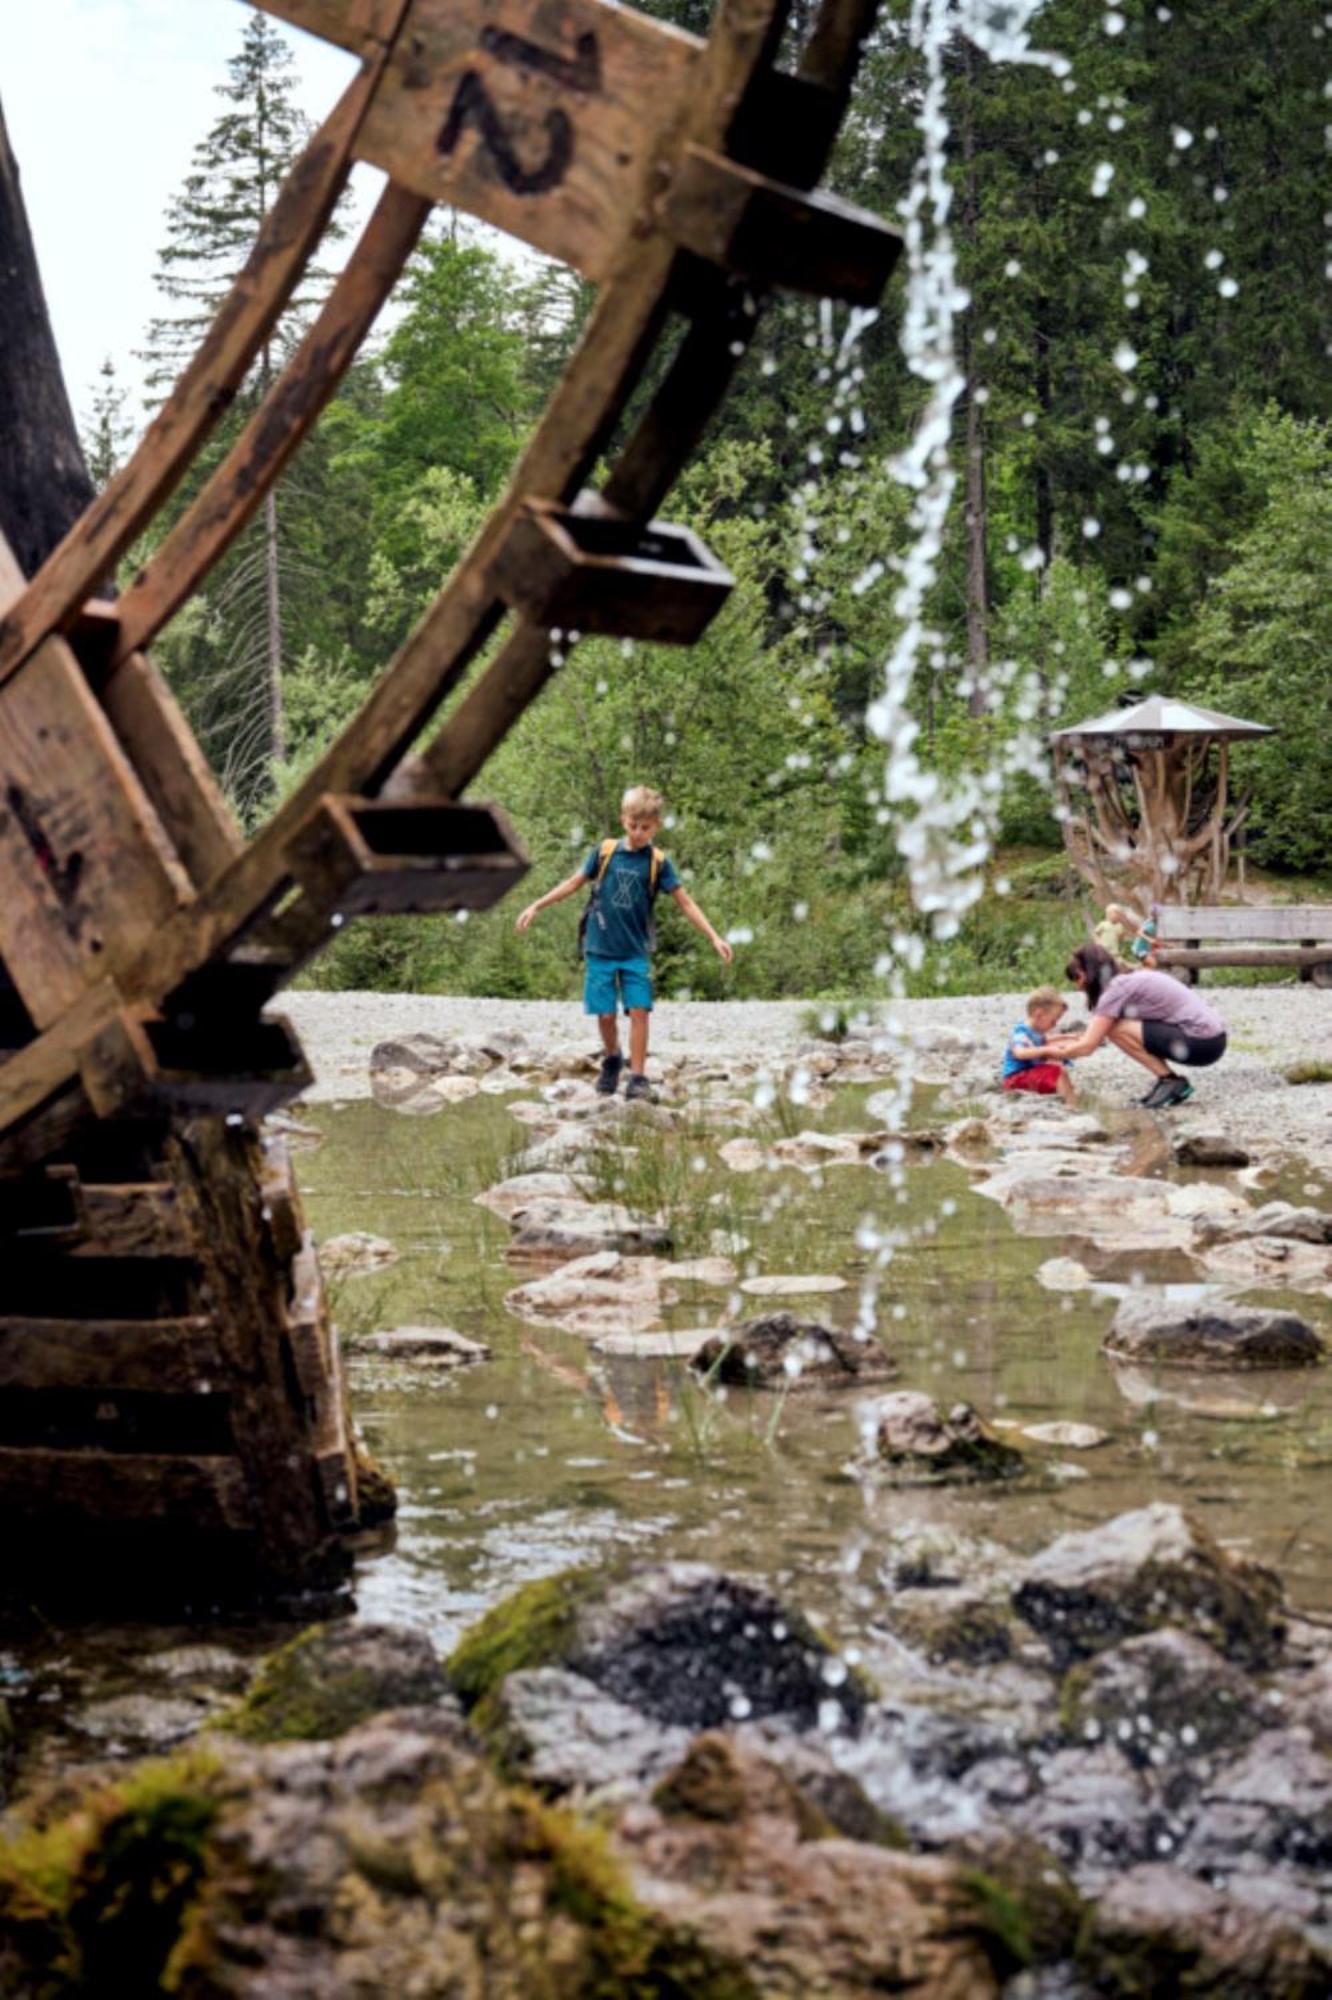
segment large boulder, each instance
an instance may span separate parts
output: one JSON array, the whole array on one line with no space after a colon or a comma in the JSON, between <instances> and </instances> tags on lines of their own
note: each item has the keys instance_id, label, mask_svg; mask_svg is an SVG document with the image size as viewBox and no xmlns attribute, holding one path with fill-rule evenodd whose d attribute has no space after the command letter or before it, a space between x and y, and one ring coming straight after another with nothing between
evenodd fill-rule
<instances>
[{"instance_id":1,"label":"large boulder","mask_svg":"<svg viewBox=\"0 0 1332 2000\"><path fill-rule=\"evenodd\" d=\"M1093 1527L1065 1534L1028 1562L1012 1596L1015 1610L1045 1639L1057 1663L1066 1666L1136 1635L1174 1624L1205 1638L1227 1657L1250 1667L1268 1667L1278 1661L1285 1631L1280 1581L1272 1572L1227 1553L1175 1505L1155 1503Z\"/></svg>"},{"instance_id":2,"label":"large boulder","mask_svg":"<svg viewBox=\"0 0 1332 2000\"><path fill-rule=\"evenodd\" d=\"M1082 1954L1098 1981L1095 1991L1117 1996L1196 1994L1217 1996L1217 2000L1265 2000L1265 1996L1282 1996L1282 2000L1320 2000L1332 1990L1332 1953L1298 1925L1248 1906L1225 1888L1205 1883L1176 1866L1153 1861L1115 1873L1093 1911L1091 1933Z\"/></svg>"},{"instance_id":3,"label":"large boulder","mask_svg":"<svg viewBox=\"0 0 1332 2000\"><path fill-rule=\"evenodd\" d=\"M1103 1345L1106 1354L1132 1362L1196 1369L1304 1368L1324 1359L1324 1345L1309 1323L1293 1312L1237 1305L1219 1296L1181 1303L1144 1288L1130 1292L1121 1302Z\"/></svg>"},{"instance_id":4,"label":"large boulder","mask_svg":"<svg viewBox=\"0 0 1332 2000\"><path fill-rule=\"evenodd\" d=\"M647 1718L693 1731L774 1714L801 1730L828 1721L855 1728L865 1710L866 1694L861 1681L798 1612L791 1611L768 1591L700 1564L670 1563L608 1581L601 1572L574 1572L526 1586L467 1632L447 1664L451 1680L468 1708L487 1726L495 1715L489 1697L517 1670L560 1664Z\"/></svg>"},{"instance_id":5,"label":"large boulder","mask_svg":"<svg viewBox=\"0 0 1332 2000\"><path fill-rule=\"evenodd\" d=\"M787 1389L802 1387L850 1387L887 1379L898 1373L897 1365L875 1338L857 1338L816 1321L804 1321L784 1311L747 1320L708 1337L692 1356L692 1369L730 1386Z\"/></svg>"},{"instance_id":6,"label":"large boulder","mask_svg":"<svg viewBox=\"0 0 1332 2000\"><path fill-rule=\"evenodd\" d=\"M879 1461L910 1477L943 1481L989 1481L1016 1476L1025 1468L1024 1454L998 1437L971 1406L961 1402L946 1412L926 1393L903 1390L881 1397L866 1414L865 1431L872 1432L874 1453Z\"/></svg>"}]
</instances>

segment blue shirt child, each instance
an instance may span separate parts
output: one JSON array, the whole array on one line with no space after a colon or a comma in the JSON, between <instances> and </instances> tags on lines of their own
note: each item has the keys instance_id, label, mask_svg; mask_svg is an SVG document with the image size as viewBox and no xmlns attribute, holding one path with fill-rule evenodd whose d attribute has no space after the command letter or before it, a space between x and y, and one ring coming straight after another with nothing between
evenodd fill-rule
<instances>
[{"instance_id":1,"label":"blue shirt child","mask_svg":"<svg viewBox=\"0 0 1332 2000\"><path fill-rule=\"evenodd\" d=\"M1006 1079L1030 1067L1029 1063L1019 1060L1014 1051L1019 1042L1026 1046L1042 1047L1047 1039L1046 1033L1024 1019L1014 1027L1007 1042L1001 1076Z\"/></svg>"},{"instance_id":2,"label":"blue shirt child","mask_svg":"<svg viewBox=\"0 0 1332 2000\"><path fill-rule=\"evenodd\" d=\"M652 851L650 843L635 851L620 841L613 852L593 900L585 936L585 955L623 962L649 958L653 945L651 877ZM664 856L657 873L657 894L671 894L683 885L671 858ZM589 882L595 882L601 863L600 847L591 850L582 869Z\"/></svg>"}]
</instances>

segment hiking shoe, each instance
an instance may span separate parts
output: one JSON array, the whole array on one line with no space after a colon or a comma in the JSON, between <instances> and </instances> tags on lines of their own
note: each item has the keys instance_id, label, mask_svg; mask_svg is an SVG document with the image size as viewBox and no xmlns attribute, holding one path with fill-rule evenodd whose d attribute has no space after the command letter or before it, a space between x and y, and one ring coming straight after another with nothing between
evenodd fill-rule
<instances>
[{"instance_id":1,"label":"hiking shoe","mask_svg":"<svg viewBox=\"0 0 1332 2000\"><path fill-rule=\"evenodd\" d=\"M1144 1096L1138 1100L1141 1107L1151 1109L1159 1108L1165 1100L1165 1094L1176 1078L1172 1074L1156 1079Z\"/></svg>"},{"instance_id":2,"label":"hiking shoe","mask_svg":"<svg viewBox=\"0 0 1332 2000\"><path fill-rule=\"evenodd\" d=\"M638 1101L655 1102L655 1097L645 1074L631 1074L626 1087L625 1096L628 1101Z\"/></svg>"},{"instance_id":3,"label":"hiking shoe","mask_svg":"<svg viewBox=\"0 0 1332 2000\"><path fill-rule=\"evenodd\" d=\"M1184 1077L1176 1075L1170 1080L1168 1092L1160 1101L1156 1108L1168 1108L1185 1103L1194 1095L1194 1087L1190 1081Z\"/></svg>"},{"instance_id":4,"label":"hiking shoe","mask_svg":"<svg viewBox=\"0 0 1332 2000\"><path fill-rule=\"evenodd\" d=\"M624 1059L620 1053L603 1055L599 1074L595 1086L595 1093L606 1096L613 1096L617 1090Z\"/></svg>"}]
</instances>

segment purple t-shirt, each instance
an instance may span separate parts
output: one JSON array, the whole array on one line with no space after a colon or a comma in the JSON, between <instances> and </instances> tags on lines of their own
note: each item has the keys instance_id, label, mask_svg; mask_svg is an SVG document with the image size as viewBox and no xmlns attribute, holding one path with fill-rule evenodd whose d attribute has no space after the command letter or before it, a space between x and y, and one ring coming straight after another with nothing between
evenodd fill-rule
<instances>
[{"instance_id":1,"label":"purple t-shirt","mask_svg":"<svg viewBox=\"0 0 1332 2000\"><path fill-rule=\"evenodd\" d=\"M1225 1023L1217 1012L1193 991L1165 973L1153 971L1119 974L1108 983L1095 1006L1094 1013L1099 1016L1161 1022L1196 1040L1226 1034Z\"/></svg>"}]
</instances>

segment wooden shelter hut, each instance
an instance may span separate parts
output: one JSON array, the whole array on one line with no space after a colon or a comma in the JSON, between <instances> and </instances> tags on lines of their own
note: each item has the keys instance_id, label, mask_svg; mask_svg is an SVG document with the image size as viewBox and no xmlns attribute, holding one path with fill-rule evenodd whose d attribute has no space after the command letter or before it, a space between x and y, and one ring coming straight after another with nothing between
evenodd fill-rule
<instances>
[{"instance_id":1,"label":"wooden shelter hut","mask_svg":"<svg viewBox=\"0 0 1332 2000\"><path fill-rule=\"evenodd\" d=\"M1156 695L1051 733L1065 844L1076 867L1103 902L1118 896L1140 908L1155 903L1210 903L1218 900L1229 869L1233 843L1247 816L1249 800L1232 794L1229 753L1231 741L1269 736L1270 727L1168 696Z\"/></svg>"}]
</instances>

